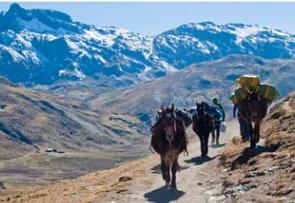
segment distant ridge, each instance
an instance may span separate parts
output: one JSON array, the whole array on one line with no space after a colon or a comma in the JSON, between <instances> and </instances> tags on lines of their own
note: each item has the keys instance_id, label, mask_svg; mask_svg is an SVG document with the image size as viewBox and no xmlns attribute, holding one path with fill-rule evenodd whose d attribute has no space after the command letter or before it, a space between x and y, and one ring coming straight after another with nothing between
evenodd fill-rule
<instances>
[{"instance_id":1,"label":"distant ridge","mask_svg":"<svg viewBox=\"0 0 295 203\"><path fill-rule=\"evenodd\" d=\"M2 12L0 16L0 74L12 81L28 85L40 84L47 85L66 80L74 81L85 80L93 80L110 87L126 86L160 77L198 62L215 60L231 54L245 54L258 56L269 59L294 59L295 51L295 39L294 35L275 29L271 29L257 25L233 24L217 25L212 22L191 23L180 26L153 37L140 35L121 28L113 27L98 27L75 21L67 14L58 11L39 9L25 9L14 2L7 12Z\"/></svg>"}]
</instances>

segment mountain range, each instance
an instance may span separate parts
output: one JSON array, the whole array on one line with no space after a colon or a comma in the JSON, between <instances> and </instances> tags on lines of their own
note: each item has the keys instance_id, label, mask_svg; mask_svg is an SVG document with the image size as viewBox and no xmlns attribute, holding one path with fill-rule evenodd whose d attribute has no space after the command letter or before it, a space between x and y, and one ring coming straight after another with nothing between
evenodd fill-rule
<instances>
[{"instance_id":1,"label":"mountain range","mask_svg":"<svg viewBox=\"0 0 295 203\"><path fill-rule=\"evenodd\" d=\"M113 87L128 86L167 75L171 73L196 63L215 60L231 54L245 54L258 56L268 59L294 59L295 49L295 36L291 34L275 29L254 25L239 24L235 23L222 25L217 25L211 22L193 23L185 24L155 36L146 36L116 27L99 27L75 21L67 14L58 11L37 9L25 9L17 4L12 4L7 12L2 12L0 16L0 75L14 82L29 86L38 84L47 85L55 84L62 81L78 81L91 80L102 86Z\"/></svg>"},{"instance_id":2,"label":"mountain range","mask_svg":"<svg viewBox=\"0 0 295 203\"><path fill-rule=\"evenodd\" d=\"M232 119L232 104L229 98L237 85L236 80L240 75L247 74L259 75L262 82L274 85L280 93L280 98L295 90L295 76L291 73L295 73L295 60L267 59L255 56L243 55L237 55L230 55L214 61L208 61L194 64L182 70L170 74L166 76L145 83L123 88L116 89L98 93L93 93L81 99L84 100L91 109L101 109L107 112L117 112L129 114L137 116L141 121L150 126L155 117L156 110L162 105L169 105L173 102L178 107L192 108L195 104L196 100L210 102L213 97L217 97L227 112L227 119ZM68 92L69 96L73 94L71 90Z\"/></svg>"},{"instance_id":3,"label":"mountain range","mask_svg":"<svg viewBox=\"0 0 295 203\"><path fill-rule=\"evenodd\" d=\"M0 77L0 90L0 178L9 189L14 188L49 184L58 179L71 178L98 169L108 168L119 162L146 155L148 151L150 127L154 119L156 110L163 104L169 105L173 102L179 107L191 108L197 99L210 102L212 96L217 96L227 111L227 118L230 118L231 102L227 99L236 86L235 81L241 74L255 74L260 76L263 82L269 82L279 89L281 97L295 90L295 36L289 33L256 25L234 24L217 25L211 22L193 23L185 24L155 36L146 36L116 27L99 27L75 21L67 14L55 10L25 9L17 4L12 4L8 11L0 13ZM57 149L65 153L48 153L47 148Z\"/></svg>"}]
</instances>

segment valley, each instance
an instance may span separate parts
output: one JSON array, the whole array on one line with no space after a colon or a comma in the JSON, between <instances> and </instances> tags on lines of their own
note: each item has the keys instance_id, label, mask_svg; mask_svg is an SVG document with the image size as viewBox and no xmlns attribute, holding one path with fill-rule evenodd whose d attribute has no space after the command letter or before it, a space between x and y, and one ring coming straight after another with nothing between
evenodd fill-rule
<instances>
[{"instance_id":1,"label":"valley","mask_svg":"<svg viewBox=\"0 0 295 203\"><path fill-rule=\"evenodd\" d=\"M7 194L0 198L0 202L98 202L148 202L167 203L172 201L181 202L191 202L192 200L200 202L235 202L239 201L256 202L293 202L295 193L294 188L294 134L294 92L276 104L271 110L264 122L262 128L263 136L256 149L248 148L249 143L243 143L240 138L237 121L229 121L227 132L221 134L221 146L211 145L208 159L201 159L198 139L189 130L189 156L180 155L181 170L177 175L178 190L172 190L165 187L160 173L159 156L155 153L135 161L127 162L108 170L100 170L78 178L64 181L45 187Z\"/></svg>"},{"instance_id":2,"label":"valley","mask_svg":"<svg viewBox=\"0 0 295 203\"><path fill-rule=\"evenodd\" d=\"M212 22L187 23L153 36L147 36L114 26L96 26L77 21L67 14L56 10L38 9L27 9L14 2L8 10L0 13L0 202L142 202L146 201L161 202L160 193L164 192L167 196L164 202L174 201L189 202L193 199L202 202L235 202L241 198L251 202L282 202L294 198L294 127L294 94L289 94L295 90L295 35L277 29L256 25L249 25L240 23L216 24ZM171 193L163 188L160 176L157 155L150 153L150 128L155 120L157 110L163 105L175 104L177 108L192 108L197 100L211 103L212 97L217 97L225 109L228 132L222 135L222 146L212 146L209 160L199 160L199 144L194 134L188 129L191 142L190 148L191 154L187 157L181 156L182 171L179 176L179 191ZM229 98L236 87L236 79L243 74L259 75L263 83L271 84L278 89L280 96L271 106L272 108L264 121L262 131L263 137L256 152L243 150L248 146L239 139L238 124L232 117L232 104ZM263 185L273 179L270 194ZM268 169L273 163L275 168ZM213 179L211 174L218 174ZM256 195L251 197L252 192Z\"/></svg>"}]
</instances>

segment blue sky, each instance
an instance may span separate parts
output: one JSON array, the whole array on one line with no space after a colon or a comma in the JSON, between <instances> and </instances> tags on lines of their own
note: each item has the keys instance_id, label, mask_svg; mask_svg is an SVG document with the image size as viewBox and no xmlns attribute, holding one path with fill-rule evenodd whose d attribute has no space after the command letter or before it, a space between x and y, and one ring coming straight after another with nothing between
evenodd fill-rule
<instances>
[{"instance_id":1,"label":"blue sky","mask_svg":"<svg viewBox=\"0 0 295 203\"><path fill-rule=\"evenodd\" d=\"M71 15L73 19L87 23L97 25L111 25L125 28L146 35L154 35L186 23L192 22L211 21L218 24L224 24L233 22L251 24L257 24L283 30L295 34L295 28L294 24L295 14L295 3L207 3L133 3L103 3L99 2L95 3L35 3L19 3L26 8L42 8L59 10L67 13ZM0 11L8 10L10 3L6 3L0 2Z\"/></svg>"}]
</instances>

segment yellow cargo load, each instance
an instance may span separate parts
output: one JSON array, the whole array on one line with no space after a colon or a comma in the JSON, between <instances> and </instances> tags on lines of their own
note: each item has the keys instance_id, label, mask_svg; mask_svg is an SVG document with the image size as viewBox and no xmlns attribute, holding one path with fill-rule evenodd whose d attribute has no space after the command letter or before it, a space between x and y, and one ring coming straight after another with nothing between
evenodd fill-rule
<instances>
[{"instance_id":1,"label":"yellow cargo load","mask_svg":"<svg viewBox=\"0 0 295 203\"><path fill-rule=\"evenodd\" d=\"M272 101L276 99L279 95L279 93L276 88L268 84L262 83L259 87L259 89L258 89L261 95L266 99L270 101Z\"/></svg>"},{"instance_id":2,"label":"yellow cargo load","mask_svg":"<svg viewBox=\"0 0 295 203\"><path fill-rule=\"evenodd\" d=\"M259 76L253 75L243 75L241 76L236 80L237 84L241 86L242 88L249 89L255 88L260 85L260 80Z\"/></svg>"},{"instance_id":3,"label":"yellow cargo load","mask_svg":"<svg viewBox=\"0 0 295 203\"><path fill-rule=\"evenodd\" d=\"M242 101L247 97L247 93L246 92L243 88L239 87L238 88L237 87L232 95L231 95L230 99L234 105L235 104L236 104Z\"/></svg>"}]
</instances>

